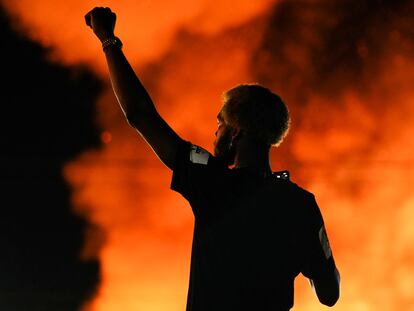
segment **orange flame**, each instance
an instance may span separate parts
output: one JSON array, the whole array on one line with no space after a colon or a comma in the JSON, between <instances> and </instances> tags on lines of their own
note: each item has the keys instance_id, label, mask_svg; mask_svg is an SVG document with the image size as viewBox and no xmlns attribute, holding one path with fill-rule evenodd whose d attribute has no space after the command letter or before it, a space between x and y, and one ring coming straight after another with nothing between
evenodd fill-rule
<instances>
[{"instance_id":1,"label":"orange flame","mask_svg":"<svg viewBox=\"0 0 414 311\"><path fill-rule=\"evenodd\" d=\"M275 149L271 157L274 163L286 162L293 175L308 181L305 186L315 193L324 216L336 260L342 275L342 296L334 310L409 310L414 304L414 259L414 230L410 223L414 219L413 168L414 105L414 91L411 86L414 76L414 59L391 48L377 63L386 64L363 93L350 89L336 96L334 105L331 98L315 93L301 113L307 116L299 126L295 124L285 144L289 146L292 159L285 160ZM67 3L48 0L3 0L4 4L17 19L16 27L53 48L53 58L68 63L87 63L107 78L104 59L98 43L83 23L83 15L95 5L111 6L119 16L118 33L125 45L125 50L151 94L161 114L182 137L211 150L221 92L236 84L252 80L250 57L260 44L267 21L267 10L274 1L187 1L131 1L124 3L105 1L79 1ZM184 310L186 300L193 221L190 208L183 198L169 190L171 173L159 161L142 139L128 127L116 104L112 91L108 88L97 104L104 145L101 150L88 151L66 167L65 173L74 190L73 201L75 209L103 229L105 234L91 230L82 257L99 256L102 264L102 283L97 297L85 306L87 311L139 310ZM323 310L303 278L297 278L294 310ZM312 63L306 50L293 44L284 47L296 66L307 68ZM372 51L361 41L356 49L361 58L369 58ZM398 31L391 32L393 42L409 45ZM313 45L318 41L305 29ZM301 167L292 166L299 162ZM368 102L380 103L375 106Z\"/></svg>"}]
</instances>

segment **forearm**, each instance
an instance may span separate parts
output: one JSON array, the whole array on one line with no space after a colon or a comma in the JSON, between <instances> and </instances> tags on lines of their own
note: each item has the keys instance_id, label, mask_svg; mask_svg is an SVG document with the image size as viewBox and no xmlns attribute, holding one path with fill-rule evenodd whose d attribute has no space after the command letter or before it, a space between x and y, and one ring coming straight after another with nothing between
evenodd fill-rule
<instances>
[{"instance_id":1,"label":"forearm","mask_svg":"<svg viewBox=\"0 0 414 311\"><path fill-rule=\"evenodd\" d=\"M144 117L145 114L155 109L154 105L148 93L140 81L120 48L116 46L112 45L105 48L105 54L110 76L111 83L116 97L124 114L126 117L130 125L135 126L139 123L140 118Z\"/></svg>"}]
</instances>

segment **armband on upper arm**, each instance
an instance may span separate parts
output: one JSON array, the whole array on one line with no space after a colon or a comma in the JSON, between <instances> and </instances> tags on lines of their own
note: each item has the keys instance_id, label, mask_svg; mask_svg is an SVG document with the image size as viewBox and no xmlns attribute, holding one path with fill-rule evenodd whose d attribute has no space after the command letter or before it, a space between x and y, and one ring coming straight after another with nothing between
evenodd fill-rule
<instances>
[{"instance_id":1,"label":"armband on upper arm","mask_svg":"<svg viewBox=\"0 0 414 311\"><path fill-rule=\"evenodd\" d=\"M324 225L322 225L319 231L319 240L320 242L325 255L326 259L329 259L332 255L332 253L327 235L326 230Z\"/></svg>"},{"instance_id":2,"label":"armband on upper arm","mask_svg":"<svg viewBox=\"0 0 414 311\"><path fill-rule=\"evenodd\" d=\"M208 164L208 162L210 155L207 151L200 147L196 145L192 145L191 147L190 154L190 160L193 164L194 163L206 165Z\"/></svg>"}]
</instances>

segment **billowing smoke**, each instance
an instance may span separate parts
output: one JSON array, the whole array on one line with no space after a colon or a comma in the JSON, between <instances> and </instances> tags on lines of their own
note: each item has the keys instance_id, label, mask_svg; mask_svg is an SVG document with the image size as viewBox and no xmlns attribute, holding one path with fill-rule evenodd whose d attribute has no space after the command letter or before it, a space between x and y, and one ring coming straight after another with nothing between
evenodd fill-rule
<instances>
[{"instance_id":1,"label":"billowing smoke","mask_svg":"<svg viewBox=\"0 0 414 311\"><path fill-rule=\"evenodd\" d=\"M15 18L17 28L53 47L53 57L67 63L86 62L105 75L104 59L98 42L83 24L83 14L96 5L110 6L117 12L119 19L118 35L124 40L125 51L151 94L161 114L182 137L211 150L215 128L215 116L220 106L220 95L226 89L242 82L258 81L280 93L290 107L294 125L285 143L272 154L273 170L288 168L292 174L292 179L315 193L324 216L334 253L343 278L342 295L336 310L408 310L414 303L413 285L414 232L410 223L414 216L414 197L409 186L414 182L412 141L414 113L412 84L414 72L412 17L413 5L406 1L330 1L326 0L270 1L204 1L111 2L79 1L78 5L43 1L3 1ZM159 161L142 139L128 127L116 104L109 87L97 104L104 148L86 153L67 167L65 174L73 186L73 202L77 212L85 215L102 230L92 230L82 255L86 258L99 256L102 264L102 283L98 296L84 308L97 311L124 310L184 310L187 289L193 220L188 204L178 195L168 190L171 174ZM319 304L303 280L298 278L295 310L320 310Z\"/></svg>"},{"instance_id":2,"label":"billowing smoke","mask_svg":"<svg viewBox=\"0 0 414 311\"><path fill-rule=\"evenodd\" d=\"M258 80L278 90L290 105L294 119L291 137L285 142L285 153L275 154L275 159L292 165L293 178L301 181L317 194L343 275L343 297L337 307L346 310L377 310L410 309L414 304L414 294L408 289L413 287L413 231L409 221L414 217L413 195L410 185L414 180L412 162L414 154L412 144L414 110L413 106L414 94L412 83L414 76L414 60L413 3L408 1L282 1L276 7L261 47L253 56L252 67ZM312 307L298 298L298 306Z\"/></svg>"}]
</instances>

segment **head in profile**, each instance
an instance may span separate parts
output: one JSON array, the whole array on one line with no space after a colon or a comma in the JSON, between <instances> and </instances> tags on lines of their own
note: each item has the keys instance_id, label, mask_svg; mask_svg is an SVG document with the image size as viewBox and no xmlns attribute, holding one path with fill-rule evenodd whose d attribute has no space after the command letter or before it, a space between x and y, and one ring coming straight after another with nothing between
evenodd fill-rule
<instances>
[{"instance_id":1,"label":"head in profile","mask_svg":"<svg viewBox=\"0 0 414 311\"><path fill-rule=\"evenodd\" d=\"M258 84L242 84L226 91L223 95L223 104L217 116L218 128L215 134L216 138L214 142L214 155L222 160L228 165L233 165L236 157L238 153L247 152L265 152L269 153L271 146L278 146L283 140L289 130L290 120L288 109L279 96L275 94L270 90Z\"/></svg>"}]
</instances>

